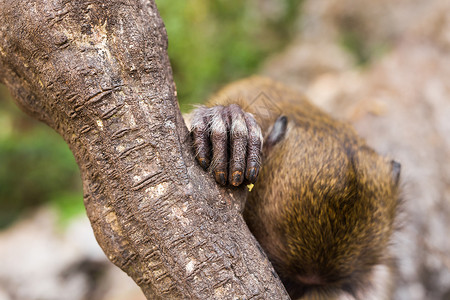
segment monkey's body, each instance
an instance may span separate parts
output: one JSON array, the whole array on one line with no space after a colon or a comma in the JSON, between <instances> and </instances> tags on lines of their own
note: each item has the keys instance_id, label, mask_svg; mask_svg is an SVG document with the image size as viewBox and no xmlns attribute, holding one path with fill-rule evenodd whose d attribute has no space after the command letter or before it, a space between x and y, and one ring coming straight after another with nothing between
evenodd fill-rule
<instances>
[{"instance_id":1,"label":"monkey's body","mask_svg":"<svg viewBox=\"0 0 450 300\"><path fill-rule=\"evenodd\" d=\"M245 219L250 229L268 255L291 296L324 299L389 299L388 291L391 279L388 243L393 230L398 204L398 188L399 164L378 155L368 147L349 125L336 121L311 104L300 94L274 81L257 77L253 77L233 84L219 92L208 105L223 107L212 116L198 109L193 125L199 161L205 156L209 166L210 158L199 144L198 137L211 136L211 152L224 151L222 156L213 153L211 168L222 185L225 177L233 186L244 182L242 172L251 183L258 179L248 197L244 212ZM240 112L231 104L237 104L246 112L252 113L265 137L261 169L258 176L256 152L258 129L248 122L248 114ZM247 121L248 143L232 143L242 135L241 119ZM198 134L199 120L205 121L205 116L212 119L204 123L208 125L211 132ZM225 139L227 147L214 147L220 139ZM247 160L247 166L239 167L241 160ZM216 134L225 129L225 138ZM235 118L235 114L241 114L244 118Z\"/></svg>"}]
</instances>

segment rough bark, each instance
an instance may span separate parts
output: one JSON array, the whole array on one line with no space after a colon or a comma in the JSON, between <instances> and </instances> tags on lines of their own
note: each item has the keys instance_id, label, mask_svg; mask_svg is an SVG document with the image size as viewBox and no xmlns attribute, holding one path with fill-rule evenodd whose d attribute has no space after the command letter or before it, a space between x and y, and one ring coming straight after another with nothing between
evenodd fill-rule
<instances>
[{"instance_id":1,"label":"rough bark","mask_svg":"<svg viewBox=\"0 0 450 300\"><path fill-rule=\"evenodd\" d=\"M103 1L98 0L68 1L0 0L0 81L7 85L20 107L34 117L43 121L56 130L70 146L82 173L85 206L97 239L109 259L132 277L149 299L166 298L216 299L253 298L284 299L288 297L272 267L247 228L239 212L243 191L221 190L194 162L189 144L190 139L177 105L175 88L167 55L167 36L154 2L149 0Z\"/></svg>"}]
</instances>

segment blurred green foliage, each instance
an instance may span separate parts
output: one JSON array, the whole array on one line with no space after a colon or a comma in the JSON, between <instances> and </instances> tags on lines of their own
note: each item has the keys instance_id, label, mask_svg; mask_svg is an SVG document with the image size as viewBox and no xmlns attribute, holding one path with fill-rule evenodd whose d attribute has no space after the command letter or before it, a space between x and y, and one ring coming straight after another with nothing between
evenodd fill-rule
<instances>
[{"instance_id":1,"label":"blurred green foliage","mask_svg":"<svg viewBox=\"0 0 450 300\"><path fill-rule=\"evenodd\" d=\"M4 96L0 103L0 228L4 227L9 224L25 211L29 211L38 205L55 198L56 195L64 195L57 200L66 202L66 198L77 198L80 203L82 198L81 185L78 169L72 154L68 147L59 135L44 124L33 120L24 114L10 101L5 101L6 88L2 87L0 94Z\"/></svg>"},{"instance_id":2,"label":"blurred green foliage","mask_svg":"<svg viewBox=\"0 0 450 300\"><path fill-rule=\"evenodd\" d=\"M297 0L262 1L251 0L247 1L235 0L156 0L157 5L166 26L169 39L169 52L181 108L183 112L191 109L192 104L205 101L208 96L222 85L237 79L248 76L256 72L260 64L267 55L280 49L290 40L295 28L295 23L298 19L301 1Z\"/></svg>"},{"instance_id":3,"label":"blurred green foliage","mask_svg":"<svg viewBox=\"0 0 450 300\"><path fill-rule=\"evenodd\" d=\"M256 72L260 64L267 55L282 48L290 39L298 13L301 1L295 0L263 1L251 0L247 1L233 0L156 0L157 4L166 26L169 38L169 53L182 111L189 110L192 104L204 101L206 97L223 84ZM63 221L83 211L81 184L78 169L71 153L64 141L58 135L45 125L33 120L19 111L9 98L5 87L0 87L0 228L8 225L24 212L44 203L50 203L59 210Z\"/></svg>"}]
</instances>

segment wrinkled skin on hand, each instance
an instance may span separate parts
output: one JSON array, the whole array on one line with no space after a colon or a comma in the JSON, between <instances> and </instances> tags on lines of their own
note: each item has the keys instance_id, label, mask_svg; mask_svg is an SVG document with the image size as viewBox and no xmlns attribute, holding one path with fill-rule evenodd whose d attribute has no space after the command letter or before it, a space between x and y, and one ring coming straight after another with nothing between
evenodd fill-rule
<instances>
[{"instance_id":1,"label":"wrinkled skin on hand","mask_svg":"<svg viewBox=\"0 0 450 300\"><path fill-rule=\"evenodd\" d=\"M194 111L191 124L191 132L193 136L196 157L201 166L205 169L210 169L214 175L215 179L219 184L224 185L230 184L237 187L243 183L255 183L260 170L263 140L261 130L252 114L244 111L236 104L232 104L227 106L201 107Z\"/></svg>"}]
</instances>

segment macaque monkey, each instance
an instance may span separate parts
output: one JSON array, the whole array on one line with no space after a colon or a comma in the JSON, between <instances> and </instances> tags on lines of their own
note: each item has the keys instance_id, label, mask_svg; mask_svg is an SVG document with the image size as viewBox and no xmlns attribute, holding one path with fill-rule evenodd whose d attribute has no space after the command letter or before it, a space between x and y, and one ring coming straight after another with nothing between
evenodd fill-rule
<instances>
[{"instance_id":1,"label":"macaque monkey","mask_svg":"<svg viewBox=\"0 0 450 300\"><path fill-rule=\"evenodd\" d=\"M254 184L245 204L244 217L250 229L268 256L292 298L309 299L391 299L393 264L388 248L391 236L394 230L399 203L399 188L400 164L377 154L356 133L350 125L335 120L310 103L304 96L275 81L258 77L253 77L230 85L218 93L206 106L197 108L191 115L191 129L197 161L202 167L209 170L219 184L236 186Z\"/></svg>"}]
</instances>

